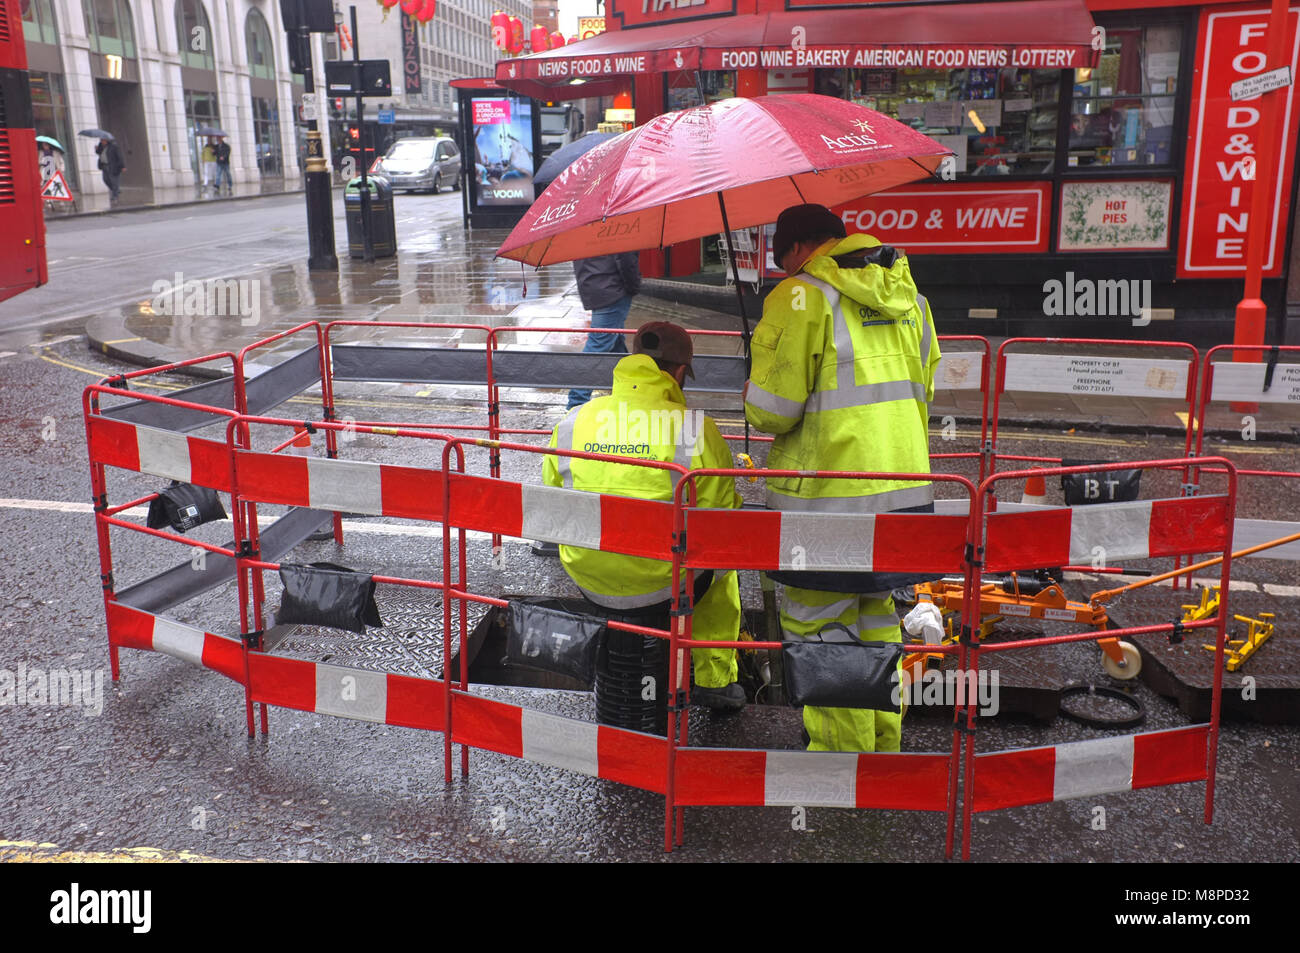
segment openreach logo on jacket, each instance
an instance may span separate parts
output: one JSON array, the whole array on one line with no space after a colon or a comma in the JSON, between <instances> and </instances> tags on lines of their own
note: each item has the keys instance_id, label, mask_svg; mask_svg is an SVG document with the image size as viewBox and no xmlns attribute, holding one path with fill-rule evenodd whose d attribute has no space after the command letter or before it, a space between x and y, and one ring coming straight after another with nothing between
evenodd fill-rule
<instances>
[{"instance_id":1,"label":"openreach logo on jacket","mask_svg":"<svg viewBox=\"0 0 1300 953\"><path fill-rule=\"evenodd\" d=\"M148 933L151 928L151 890L82 890L77 882L73 882L68 890L56 890L51 895L50 922L57 925L131 925L133 933Z\"/></svg>"},{"instance_id":2,"label":"openreach logo on jacket","mask_svg":"<svg viewBox=\"0 0 1300 953\"><path fill-rule=\"evenodd\" d=\"M603 407L596 415L596 432L592 441L585 441L581 449L585 452L650 457L652 447L665 445L697 447L703 424L704 417L700 412L677 409L659 409L647 410L628 407L627 403L620 403L617 410Z\"/></svg>"}]
</instances>

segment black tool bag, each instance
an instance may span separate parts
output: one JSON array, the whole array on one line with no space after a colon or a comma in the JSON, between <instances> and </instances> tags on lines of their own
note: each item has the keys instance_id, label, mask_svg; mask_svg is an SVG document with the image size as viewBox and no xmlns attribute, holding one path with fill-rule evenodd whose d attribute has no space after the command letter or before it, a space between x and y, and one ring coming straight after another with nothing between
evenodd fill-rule
<instances>
[{"instance_id":1,"label":"black tool bag","mask_svg":"<svg viewBox=\"0 0 1300 953\"><path fill-rule=\"evenodd\" d=\"M855 708L899 712L900 687L898 665L904 649L901 642L863 642L853 637L844 626L837 624L825 627L816 637L782 642L782 650L788 694L791 704L838 708Z\"/></svg>"},{"instance_id":2,"label":"black tool bag","mask_svg":"<svg viewBox=\"0 0 1300 953\"><path fill-rule=\"evenodd\" d=\"M591 684L595 675L596 656L604 626L604 620L523 601L510 602L507 635L507 662L571 677L585 684Z\"/></svg>"},{"instance_id":3,"label":"black tool bag","mask_svg":"<svg viewBox=\"0 0 1300 953\"><path fill-rule=\"evenodd\" d=\"M180 534L208 522L227 519L227 514L215 490L190 484L174 482L170 486L158 491L158 495L150 503L146 524L148 528L159 528L169 526Z\"/></svg>"},{"instance_id":4,"label":"black tool bag","mask_svg":"<svg viewBox=\"0 0 1300 953\"><path fill-rule=\"evenodd\" d=\"M1138 500L1140 492L1141 469L1099 471L1061 475L1061 483L1066 506L1075 506ZM1095 460L1075 459L1062 459L1062 467L1081 466L1099 463Z\"/></svg>"},{"instance_id":5,"label":"black tool bag","mask_svg":"<svg viewBox=\"0 0 1300 953\"><path fill-rule=\"evenodd\" d=\"M378 627L383 626L374 597L376 586L372 576L327 562L319 562L309 565L281 564L279 574L284 587L281 604L275 618L276 624L299 624L329 627L364 633L367 625Z\"/></svg>"}]
</instances>

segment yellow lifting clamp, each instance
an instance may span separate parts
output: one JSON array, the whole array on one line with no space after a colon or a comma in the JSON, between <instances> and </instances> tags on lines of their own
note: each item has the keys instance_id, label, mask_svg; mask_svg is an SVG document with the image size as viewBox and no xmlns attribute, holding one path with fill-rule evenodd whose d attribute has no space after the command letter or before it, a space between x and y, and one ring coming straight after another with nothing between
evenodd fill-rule
<instances>
[{"instance_id":1,"label":"yellow lifting clamp","mask_svg":"<svg viewBox=\"0 0 1300 953\"><path fill-rule=\"evenodd\" d=\"M1219 610L1220 600L1219 586L1201 587L1199 605L1182 604L1183 614L1183 622L1199 621L1216 616Z\"/></svg>"},{"instance_id":2,"label":"yellow lifting clamp","mask_svg":"<svg viewBox=\"0 0 1300 953\"><path fill-rule=\"evenodd\" d=\"M1268 639L1274 632L1274 613L1260 613L1259 619L1234 614L1234 619L1247 624L1247 637L1243 640L1228 640L1225 647L1226 669L1230 672L1236 672ZM1216 645L1203 644L1204 649L1213 653L1216 649Z\"/></svg>"},{"instance_id":3,"label":"yellow lifting clamp","mask_svg":"<svg viewBox=\"0 0 1300 953\"><path fill-rule=\"evenodd\" d=\"M744 453L739 453L735 456L743 469L755 469L755 464L750 454ZM758 477L756 476L745 476L746 482L757 483Z\"/></svg>"}]
</instances>

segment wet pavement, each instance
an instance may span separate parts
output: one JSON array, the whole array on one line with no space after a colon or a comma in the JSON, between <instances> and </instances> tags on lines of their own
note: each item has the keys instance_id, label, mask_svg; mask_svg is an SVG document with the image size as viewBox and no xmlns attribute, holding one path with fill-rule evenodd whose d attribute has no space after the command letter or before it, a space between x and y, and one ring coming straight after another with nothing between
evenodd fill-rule
<instances>
[{"instance_id":1,"label":"wet pavement","mask_svg":"<svg viewBox=\"0 0 1300 953\"><path fill-rule=\"evenodd\" d=\"M0 452L8 462L0 479L0 528L7 542L0 578L5 603L0 669L93 669L105 675L101 713L35 704L0 707L0 841L46 841L65 851L108 852L140 847L232 859L375 860L938 860L943 854L943 817L925 813L809 808L801 825L787 808L688 808L684 849L662 854L663 800L655 795L542 765L475 750L470 777L443 785L440 735L272 708L270 736L250 741L245 735L242 690L218 675L163 655L123 650L123 680L110 685L80 410L80 388L125 366L102 348L152 362L234 347L307 319L474 321L485 325L565 328L519 335L532 346L581 347L586 316L576 301L568 265L529 273L525 295L518 265L491 259L502 234L448 228L460 196L397 197L402 254L370 266L341 257L338 276L315 276L293 260L247 273L259 281L259 324L247 328L235 317L180 320L139 306L116 306L86 323L93 351L65 328L0 337ZM1201 823L1204 784L1187 784L995 812L975 818L972 853L975 860L1300 861L1300 807L1293 794L1300 767L1300 729L1231 719L1222 731L1216 825ZM1054 426L1053 410L1021 415L1003 433L1004 452L1114 460L1182 456L1177 419L1169 408L1122 401L1070 427ZM441 606L384 586L380 605L393 604L392 624L360 638L298 631L295 655L365 668L432 675L438 670ZM437 579L442 540L428 524L369 517L347 520L345 544L305 543L291 555L295 561L329 560L372 572ZM349 385L338 392L340 412L358 419L471 422L486 418L481 392L396 385ZM575 592L555 561L532 556L525 541L507 540L504 558L494 558L485 536L468 544L472 590L490 595ZM753 706L736 717L694 716L692 742L715 746L798 747L798 715L793 709ZM1126 733L1005 715L981 722L980 751L1057 743ZM1292 638L1300 619L1292 562L1242 560L1234 577L1273 601ZM119 587L187 558L172 544L113 531ZM238 631L238 599L229 585L170 610L168 616L218 632ZM932 451L950 452L979 446L966 398L932 407ZM344 456L414 466L437 466L430 445L361 434L344 448ZM1300 470L1300 447L1261 435L1254 441L1214 437L1212 446L1266 469ZM504 426L548 430L561 415L563 391L506 394ZM592 699L584 693L483 686L477 692L547 711L589 719ZM1300 500L1294 483L1259 481L1243 493L1240 516L1287 519ZM943 717L919 711L904 723L904 751L947 751L952 739ZM629 324L676 314L692 327L735 327L731 317L641 297ZM1095 647L1064 646L1053 663L1069 679L1101 679ZM1187 724L1176 703L1138 684L1149 730ZM118 503L157 489L157 479L114 473L109 500ZM734 398L698 397L728 434L741 432ZM503 476L537 483L539 456L507 453ZM1153 473L1142 496L1177 495L1177 476ZM1070 581L1074 599L1112 582L1080 575ZM228 524L196 529L198 540L224 543ZM760 604L756 578L747 572L742 594L747 607ZM153 383L160 394L193 381L170 375ZM312 397L295 398L293 416L310 414ZM958 460L946 468L973 476L972 461ZM484 454L471 450L468 467L483 472ZM1187 596L1163 589L1170 611ZM278 602L278 582L270 574L267 598ZM258 446L285 439L267 429ZM1003 498L1018 499L1018 485L1004 487ZM376 328L349 332L375 340Z\"/></svg>"}]
</instances>

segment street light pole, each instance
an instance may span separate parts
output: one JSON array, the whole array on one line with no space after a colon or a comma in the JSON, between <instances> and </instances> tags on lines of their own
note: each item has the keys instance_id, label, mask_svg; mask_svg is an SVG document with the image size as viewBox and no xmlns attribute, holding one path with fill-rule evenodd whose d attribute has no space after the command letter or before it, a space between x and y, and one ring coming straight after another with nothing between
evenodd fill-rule
<instances>
[{"instance_id":1,"label":"street light pole","mask_svg":"<svg viewBox=\"0 0 1300 953\"><path fill-rule=\"evenodd\" d=\"M366 134L364 123L363 67L359 54L359 38L357 22L356 8L353 4L350 8L353 56L353 86L356 93L356 102L360 175L361 183L360 201L361 227L363 240L364 260L369 263L374 262L374 252L370 217L371 207L367 174L366 148Z\"/></svg>"},{"instance_id":2,"label":"street light pole","mask_svg":"<svg viewBox=\"0 0 1300 953\"><path fill-rule=\"evenodd\" d=\"M307 152L305 174L305 188L309 250L309 271L338 270L338 260L336 255L330 175L314 110L307 120ZM314 47L308 25L304 0L297 0L296 6L298 15L296 29L299 40L299 52L304 55L304 89L307 94L315 94L313 62Z\"/></svg>"}]
</instances>

